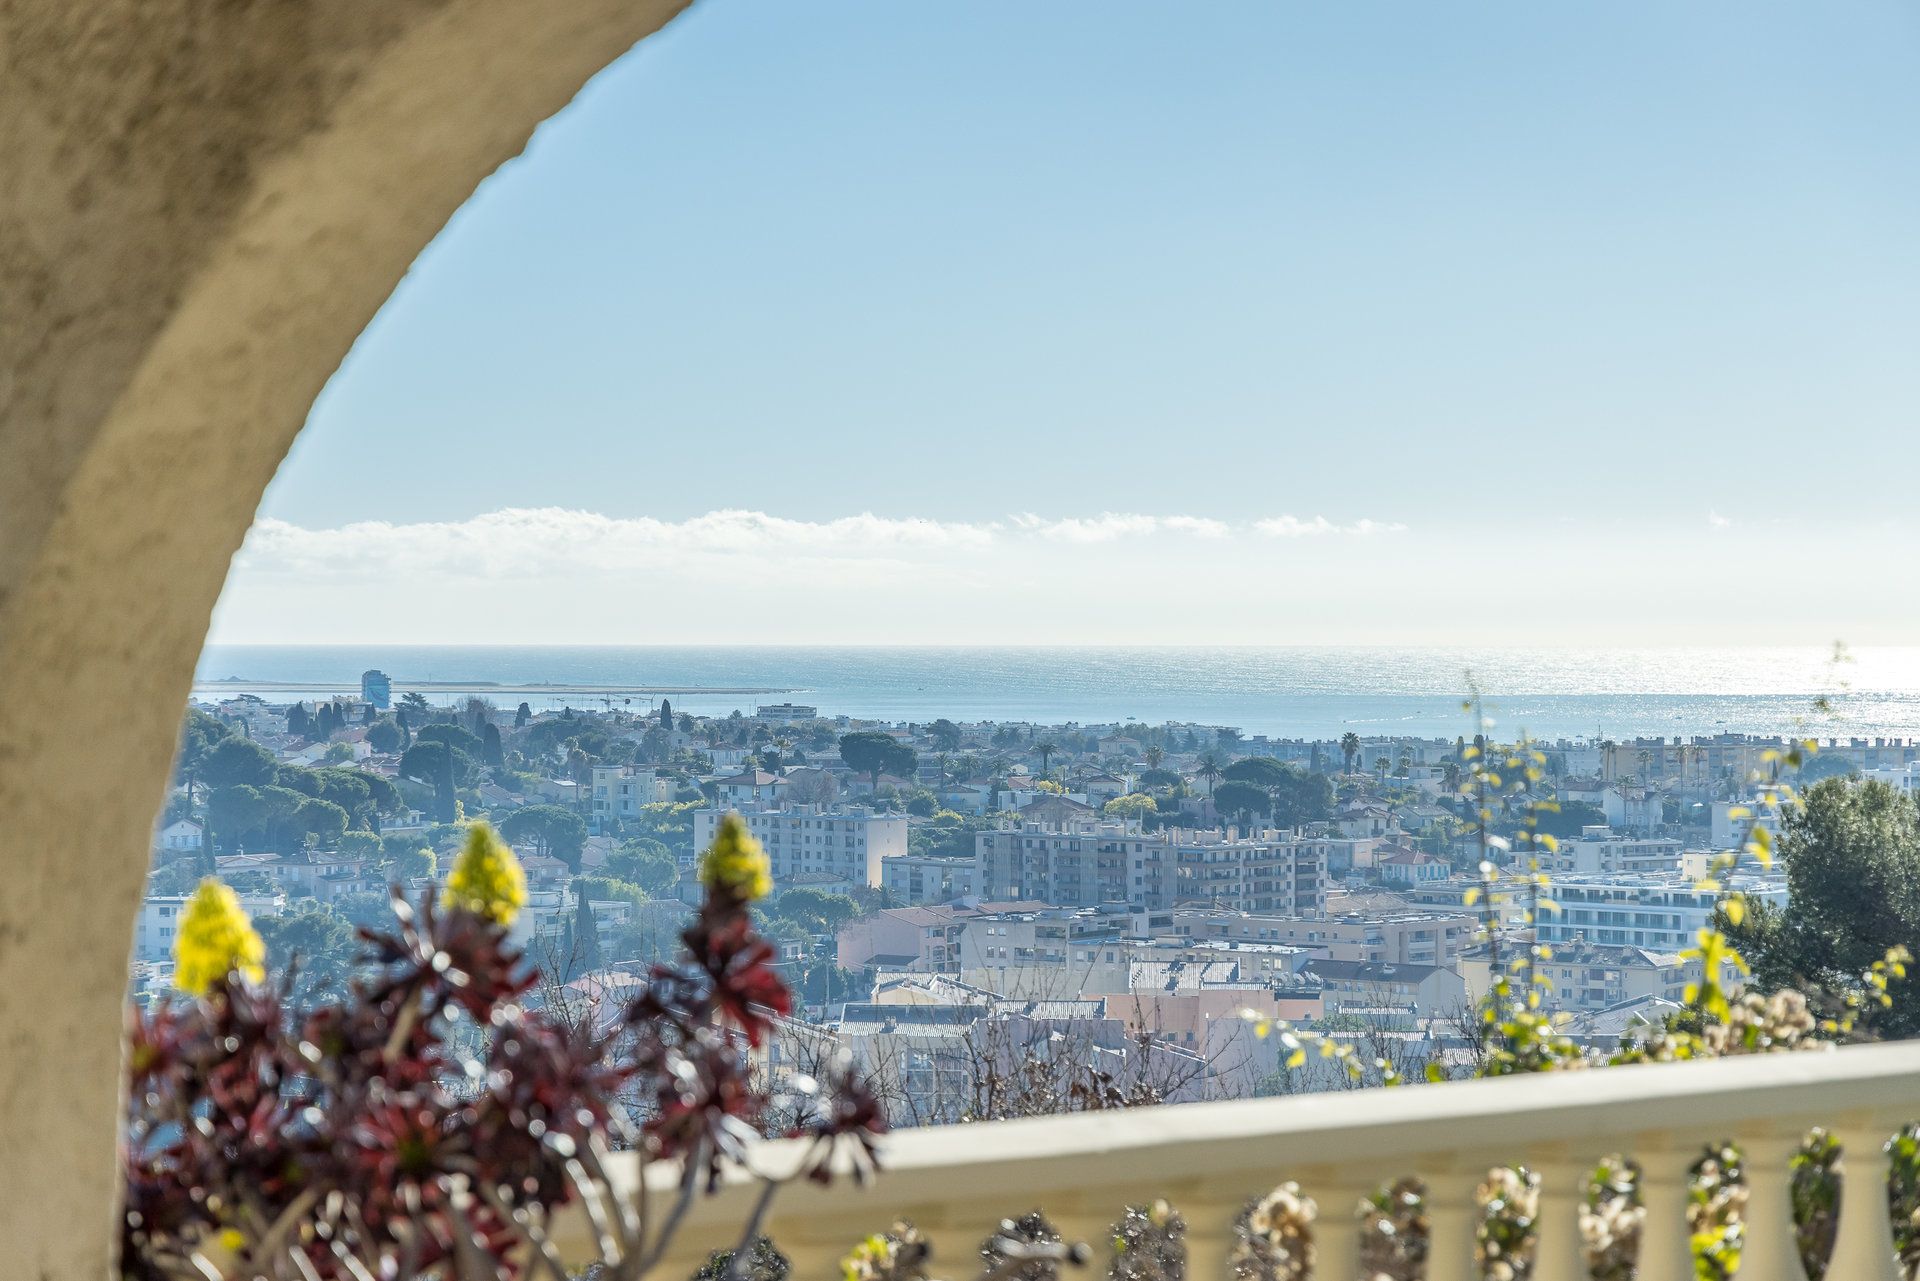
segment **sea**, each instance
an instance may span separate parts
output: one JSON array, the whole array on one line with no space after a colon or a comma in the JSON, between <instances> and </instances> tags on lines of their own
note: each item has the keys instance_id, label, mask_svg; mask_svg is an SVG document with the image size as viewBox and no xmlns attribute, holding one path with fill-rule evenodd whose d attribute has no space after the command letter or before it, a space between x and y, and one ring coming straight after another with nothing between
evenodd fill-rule
<instances>
[{"instance_id":1,"label":"sea","mask_svg":"<svg viewBox=\"0 0 1920 1281\"><path fill-rule=\"evenodd\" d=\"M1097 724L1132 721L1232 726L1251 736L1329 739L1347 733L1449 738L1474 732L1475 721L1462 704L1478 689L1496 734L1581 739L1750 733L1920 738L1920 647L1862 648L1840 659L1824 648L1612 648L1178 647L410 646L218 646L208 647L200 663L196 698L212 700L205 682L236 681L273 702L316 694L275 690L273 683L335 683L341 693L358 693L361 672L377 667L393 677L395 697L420 680L498 686L501 704L652 707L647 695L545 697L512 688L523 684L676 689L674 708L710 716L785 701L814 705L825 715L920 723L932 719ZM714 689L757 689L766 693L702 693Z\"/></svg>"}]
</instances>

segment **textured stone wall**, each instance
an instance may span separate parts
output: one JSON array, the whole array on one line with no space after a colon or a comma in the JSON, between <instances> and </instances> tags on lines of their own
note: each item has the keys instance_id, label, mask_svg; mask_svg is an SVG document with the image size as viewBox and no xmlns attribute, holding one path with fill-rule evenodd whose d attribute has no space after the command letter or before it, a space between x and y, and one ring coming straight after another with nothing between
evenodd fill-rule
<instances>
[{"instance_id":1,"label":"textured stone wall","mask_svg":"<svg viewBox=\"0 0 1920 1281\"><path fill-rule=\"evenodd\" d=\"M43 1281L106 1277L111 1259L120 1013L150 831L209 614L261 495L325 381L418 252L476 186L595 73L678 11L686 0L572 0L555 6L484 0L12 0L0 4L0 497L0 1029L0 1274Z\"/></svg>"}]
</instances>

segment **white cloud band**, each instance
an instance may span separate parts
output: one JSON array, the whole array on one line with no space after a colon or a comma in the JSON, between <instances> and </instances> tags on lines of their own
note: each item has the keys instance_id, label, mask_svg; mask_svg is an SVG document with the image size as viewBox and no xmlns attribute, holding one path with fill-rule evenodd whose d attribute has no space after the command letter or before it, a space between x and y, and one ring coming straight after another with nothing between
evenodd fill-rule
<instances>
[{"instance_id":1,"label":"white cloud band","mask_svg":"<svg viewBox=\"0 0 1920 1281\"><path fill-rule=\"evenodd\" d=\"M681 521L619 517L562 508L509 508L455 521L400 523L368 520L330 528L310 528L270 518L257 522L240 557L241 569L327 575L424 573L487 577L517 577L569 570L619 570L657 567L663 560L762 557L835 561L930 559L1033 539L1084 545L1161 536L1223 541L1242 531L1219 519L1186 515L1163 516L1110 512L1091 517L1044 518L1030 513L990 522L957 522L860 514L819 522L733 509L715 511ZM1253 522L1251 529L1267 536L1360 535L1399 531L1405 526L1362 520L1348 524L1284 516Z\"/></svg>"}]
</instances>

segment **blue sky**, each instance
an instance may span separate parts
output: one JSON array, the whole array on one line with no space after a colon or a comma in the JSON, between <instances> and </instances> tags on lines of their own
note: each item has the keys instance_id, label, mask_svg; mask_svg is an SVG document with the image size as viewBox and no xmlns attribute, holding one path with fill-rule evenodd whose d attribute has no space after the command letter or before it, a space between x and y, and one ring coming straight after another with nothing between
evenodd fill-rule
<instances>
[{"instance_id":1,"label":"blue sky","mask_svg":"<svg viewBox=\"0 0 1920 1281\"><path fill-rule=\"evenodd\" d=\"M1161 4L706 0L599 78L478 193L423 256L329 387L268 499L215 627L217 640L448 640L462 633L434 593L519 576L541 607L502 624L516 641L742 639L704 617L746 604L779 621L822 587L893 594L901 607L842 636L822 619L781 621L764 640L1473 641L1510 627L1460 575L1492 527L1531 584L1534 638L1627 643L1910 639L1912 608L1874 585L1907 539L1920 368L1920 11L1898 4ZM1143 580L1237 602L1232 615L1122 610ZM1771 573L1806 584L1761 618L1754 584ZM955 612L990 602L1019 605L991 625Z\"/></svg>"}]
</instances>

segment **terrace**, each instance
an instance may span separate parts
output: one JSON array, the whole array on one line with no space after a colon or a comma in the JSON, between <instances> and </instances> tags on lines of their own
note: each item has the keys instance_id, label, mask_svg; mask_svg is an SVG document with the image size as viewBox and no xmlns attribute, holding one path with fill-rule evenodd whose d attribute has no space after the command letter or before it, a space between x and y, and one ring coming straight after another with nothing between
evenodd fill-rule
<instances>
[{"instance_id":1,"label":"terrace","mask_svg":"<svg viewBox=\"0 0 1920 1281\"><path fill-rule=\"evenodd\" d=\"M112 1268L122 1001L151 828L210 611L263 492L322 386L419 252L475 188L593 76L680 10L679 0L584 0L553 14L498 0L255 7L227 39L189 6L156 6L138 22L113 22L59 0L28 0L0 18L0 45L23 52L6 84L0 170L32 175L5 198L14 252L0 258L0 296L11 300L0 357L0 812L12 880L0 907L0 1168L13 1173L0 1206L9 1277L96 1281ZM1040 1206L1066 1234L1103 1245L1123 1206L1164 1196L1186 1216L1189 1276L1224 1278L1236 1209L1280 1179L1297 1178L1323 1205L1318 1277L1352 1281L1358 1244L1340 1209L1382 1179L1411 1172L1428 1180L1434 1232L1429 1281L1461 1281L1472 1274L1473 1186L1492 1162L1524 1162L1544 1176L1539 1281L1578 1281L1577 1203L1592 1157L1623 1151L1645 1163L1648 1211L1643 1278L1690 1278L1683 1182L1701 1143L1730 1138L1745 1148L1751 1182L1744 1281L1800 1277L1791 1231L1787 1154L1809 1127L1828 1127L1844 1143L1849 1184L1875 1190L1887 1176L1882 1141L1920 1113L1920 1046L1891 1046L1256 1102L1212 1104L898 1133L886 1143L887 1169L871 1192L789 1188L767 1225L803 1277L825 1276L853 1241L906 1215L934 1238L942 1266L960 1275L1000 1218ZM1894 1281L1887 1199L1845 1196L1830 1278ZM744 1221L748 1185L696 1202L660 1276L684 1277ZM586 1258L584 1220L566 1244Z\"/></svg>"},{"instance_id":2,"label":"terrace","mask_svg":"<svg viewBox=\"0 0 1920 1281\"><path fill-rule=\"evenodd\" d=\"M1231 1277L1232 1219L1249 1200L1290 1179L1319 1202L1314 1281L1354 1281L1359 1267L1359 1224L1339 1212L1385 1181L1414 1174L1425 1181L1431 1227L1427 1281L1468 1281L1474 1270L1475 1187L1493 1165L1522 1163L1542 1176L1536 1281L1587 1281L1578 1217L1589 1173L1604 1154L1629 1155L1642 1165L1646 1215L1638 1274L1646 1281L1677 1281L1694 1276L1686 1217L1688 1170L1706 1145L1731 1139L1744 1151L1749 1187L1741 1281L1803 1281L1791 1210L1789 1155L1810 1128L1825 1128L1844 1145L1844 1189L1836 1244L1826 1275L1836 1281L1897 1281L1888 1199L1852 1190L1887 1185L1886 1139L1920 1112L1920 1045L1902 1044L1369 1091L1157 1108L901 1132L886 1140L883 1173L865 1192L796 1183L781 1193L767 1222L768 1233L793 1262L795 1277L831 1277L851 1245L905 1217L934 1244L933 1275L967 1275L980 1245L1005 1220L1040 1208L1066 1239L1093 1245L1092 1275L1105 1274L1115 1224L1126 1207L1166 1199L1186 1219L1187 1277L1215 1281ZM737 1236L757 1189L740 1180L695 1204L659 1275L684 1277ZM773 1143L755 1156L768 1169L780 1169L785 1145ZM670 1180L653 1191L670 1198Z\"/></svg>"}]
</instances>

